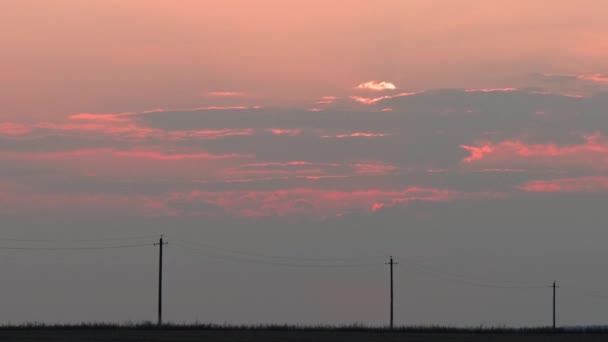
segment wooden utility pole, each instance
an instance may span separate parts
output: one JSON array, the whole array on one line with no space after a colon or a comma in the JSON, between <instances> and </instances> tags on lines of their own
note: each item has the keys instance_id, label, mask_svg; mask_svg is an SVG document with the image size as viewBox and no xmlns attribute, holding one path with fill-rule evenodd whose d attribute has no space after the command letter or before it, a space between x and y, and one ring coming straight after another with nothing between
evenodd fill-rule
<instances>
[{"instance_id":1,"label":"wooden utility pole","mask_svg":"<svg viewBox=\"0 0 608 342\"><path fill-rule=\"evenodd\" d=\"M553 292L553 307L552 314L553 312L552 319L552 328L555 329L556 329L556 288L558 287L555 281L554 280L552 287L551 285Z\"/></svg>"},{"instance_id":2,"label":"wooden utility pole","mask_svg":"<svg viewBox=\"0 0 608 342\"><path fill-rule=\"evenodd\" d=\"M163 236L161 235L159 242L154 245L159 245L159 271L158 294L158 327L162 326L162 282L163 260L163 246L168 244L165 242L163 242Z\"/></svg>"},{"instance_id":3,"label":"wooden utility pole","mask_svg":"<svg viewBox=\"0 0 608 342\"><path fill-rule=\"evenodd\" d=\"M398 263L395 263L392 256L391 255L390 260L390 261L386 264L390 266L390 329L392 330L394 326L394 295L393 276L393 265L395 265Z\"/></svg>"}]
</instances>

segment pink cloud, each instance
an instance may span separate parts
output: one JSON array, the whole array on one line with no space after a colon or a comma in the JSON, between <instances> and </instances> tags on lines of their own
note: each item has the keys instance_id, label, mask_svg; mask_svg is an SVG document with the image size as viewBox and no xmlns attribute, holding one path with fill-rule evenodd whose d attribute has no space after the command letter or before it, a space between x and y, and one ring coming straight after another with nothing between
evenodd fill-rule
<instances>
[{"instance_id":1,"label":"pink cloud","mask_svg":"<svg viewBox=\"0 0 608 342\"><path fill-rule=\"evenodd\" d=\"M509 87L505 87L503 88L483 88L469 89L465 89L465 92L512 92L520 90L517 88Z\"/></svg>"},{"instance_id":2,"label":"pink cloud","mask_svg":"<svg viewBox=\"0 0 608 342\"><path fill-rule=\"evenodd\" d=\"M359 89L366 90L375 91L394 90L398 88L392 83L383 81L376 81L372 80L364 83L362 83L356 86L355 89Z\"/></svg>"},{"instance_id":3,"label":"pink cloud","mask_svg":"<svg viewBox=\"0 0 608 342\"><path fill-rule=\"evenodd\" d=\"M121 123L125 122L129 122L132 120L128 117L136 114L132 112L124 112L126 113L110 114L103 114L85 113L81 113L70 115L69 118L71 120L79 120L100 122Z\"/></svg>"},{"instance_id":4,"label":"pink cloud","mask_svg":"<svg viewBox=\"0 0 608 342\"><path fill-rule=\"evenodd\" d=\"M55 160L80 158L88 156L111 156L142 159L165 160L167 161L203 159L218 159L241 158L251 158L251 155L233 154L220 154L198 153L167 153L162 151L156 150L137 149L133 150L118 150L103 148L99 149L83 149L59 152L38 153L2 151L0 154L3 158L12 159L35 160Z\"/></svg>"},{"instance_id":5,"label":"pink cloud","mask_svg":"<svg viewBox=\"0 0 608 342\"><path fill-rule=\"evenodd\" d=\"M350 96L351 99L357 102L367 105L372 105L378 102L383 100L395 98L408 96L412 96L417 94L419 93L413 92L405 92L393 95L388 95L372 98L357 96Z\"/></svg>"},{"instance_id":6,"label":"pink cloud","mask_svg":"<svg viewBox=\"0 0 608 342\"><path fill-rule=\"evenodd\" d=\"M537 180L531 181L523 185L517 187L518 189L531 192L601 192L608 191L608 177L600 176L593 176L589 177L569 178L562 178L546 180Z\"/></svg>"},{"instance_id":7,"label":"pink cloud","mask_svg":"<svg viewBox=\"0 0 608 342\"><path fill-rule=\"evenodd\" d=\"M64 123L50 123L48 122L35 124L34 128L39 129L44 129L54 131L71 131L75 133L80 132L94 132L102 134L117 136L121 136L125 138L142 138L154 136L157 137L165 135L165 132L161 130L147 127L139 126L127 120L97 120L95 121L80 123L74 123L70 122Z\"/></svg>"},{"instance_id":8,"label":"pink cloud","mask_svg":"<svg viewBox=\"0 0 608 342\"><path fill-rule=\"evenodd\" d=\"M588 74L578 75L577 77L578 79L597 83L608 83L608 75L596 73L594 74Z\"/></svg>"},{"instance_id":9,"label":"pink cloud","mask_svg":"<svg viewBox=\"0 0 608 342\"><path fill-rule=\"evenodd\" d=\"M31 128L25 125L19 124L18 123L4 122L5 123L0 123L0 135L18 136L25 135L31 132Z\"/></svg>"},{"instance_id":10,"label":"pink cloud","mask_svg":"<svg viewBox=\"0 0 608 342\"><path fill-rule=\"evenodd\" d=\"M212 92L207 92L206 95L210 97L244 97L246 94L244 92L232 91L216 91Z\"/></svg>"},{"instance_id":11,"label":"pink cloud","mask_svg":"<svg viewBox=\"0 0 608 342\"><path fill-rule=\"evenodd\" d=\"M460 147L470 152L470 156L463 159L462 161L469 163L482 159L486 154L493 152L495 149L494 145L489 144L483 144L485 145L478 146L460 145Z\"/></svg>"},{"instance_id":12,"label":"pink cloud","mask_svg":"<svg viewBox=\"0 0 608 342\"><path fill-rule=\"evenodd\" d=\"M381 133L359 132L355 132L353 133L344 134L330 135L323 135L322 138L336 138L340 139L345 138L357 138L362 137L366 138L381 137L385 137L389 134Z\"/></svg>"},{"instance_id":13,"label":"pink cloud","mask_svg":"<svg viewBox=\"0 0 608 342\"><path fill-rule=\"evenodd\" d=\"M150 159L167 161L186 160L190 160L203 159L207 160L212 159L220 159L243 158L250 158L250 155L232 154L220 154L198 153L168 153L160 151L150 150L130 150L126 151L112 151L116 155L122 157L145 159Z\"/></svg>"},{"instance_id":14,"label":"pink cloud","mask_svg":"<svg viewBox=\"0 0 608 342\"><path fill-rule=\"evenodd\" d=\"M33 209L37 213L44 213L44 212L76 215L93 213L102 214L116 214L133 216L154 217L172 215L174 210L166 206L164 200L152 197L136 195L111 195L89 194L34 193L22 188L14 187L4 191L0 191L0 206L14 213L31 214Z\"/></svg>"},{"instance_id":15,"label":"pink cloud","mask_svg":"<svg viewBox=\"0 0 608 342\"><path fill-rule=\"evenodd\" d=\"M470 155L462 159L463 163L483 166L484 169L503 168L525 168L531 165L536 165L556 167L583 167L589 169L608 169L608 141L598 133L590 136L583 136L584 142L576 145L538 144L530 144L517 140L509 140L496 143L488 142L482 142L475 145L461 145L460 147L468 151Z\"/></svg>"},{"instance_id":16,"label":"pink cloud","mask_svg":"<svg viewBox=\"0 0 608 342\"><path fill-rule=\"evenodd\" d=\"M226 137L235 136L250 136L254 134L254 129L221 129L219 130L200 130L182 131L178 131L167 133L170 138L179 140L194 139L213 140Z\"/></svg>"},{"instance_id":17,"label":"pink cloud","mask_svg":"<svg viewBox=\"0 0 608 342\"><path fill-rule=\"evenodd\" d=\"M271 167L278 166L282 167L297 166L301 167L302 166L317 166L338 167L342 165L335 163L320 163L304 161L290 161L288 162L273 162L253 163L242 165L245 167Z\"/></svg>"},{"instance_id":18,"label":"pink cloud","mask_svg":"<svg viewBox=\"0 0 608 342\"><path fill-rule=\"evenodd\" d=\"M276 135L286 135L293 136L302 134L302 130L300 129L294 129L276 128L270 128L272 129L267 129L267 131L271 132Z\"/></svg>"},{"instance_id":19,"label":"pink cloud","mask_svg":"<svg viewBox=\"0 0 608 342\"><path fill-rule=\"evenodd\" d=\"M189 203L188 208L196 207L196 203L200 203L205 207L212 205L220 208L229 215L251 217L280 216L290 217L307 216L319 218L333 216L346 212L366 211L370 212L385 207L404 205L412 201L449 201L461 198L460 194L451 191L429 188L410 187L402 190L384 190L376 189L345 191L322 190L302 188L270 191L209 192L199 191L194 191L187 193L174 193L168 198L168 202L182 202ZM197 214L195 210L192 214Z\"/></svg>"},{"instance_id":20,"label":"pink cloud","mask_svg":"<svg viewBox=\"0 0 608 342\"><path fill-rule=\"evenodd\" d=\"M309 176L296 176L296 178L302 178L311 180L330 179L340 179L352 177L348 175L329 175L313 176L307 175Z\"/></svg>"},{"instance_id":21,"label":"pink cloud","mask_svg":"<svg viewBox=\"0 0 608 342\"><path fill-rule=\"evenodd\" d=\"M318 105L327 104L331 104L335 102L336 99L337 101L337 97L333 96L324 96L319 100L314 103Z\"/></svg>"},{"instance_id":22,"label":"pink cloud","mask_svg":"<svg viewBox=\"0 0 608 342\"><path fill-rule=\"evenodd\" d=\"M335 170L343 165L335 163L319 163L304 161L290 161L288 162L264 162L244 164L234 168L226 169L222 171L222 176L226 181L243 180L241 179L252 181L259 180L292 179L292 178L319 179L334 175L328 175L325 173Z\"/></svg>"},{"instance_id":23,"label":"pink cloud","mask_svg":"<svg viewBox=\"0 0 608 342\"><path fill-rule=\"evenodd\" d=\"M207 106L203 107L199 107L188 109L182 110L185 111L203 111L222 110L247 110L253 108L257 109L262 107L256 106L252 107L244 106Z\"/></svg>"},{"instance_id":24,"label":"pink cloud","mask_svg":"<svg viewBox=\"0 0 608 342\"><path fill-rule=\"evenodd\" d=\"M382 175L394 172L398 170L397 166L377 162L375 163L357 163L352 165L354 168L356 174L377 175Z\"/></svg>"},{"instance_id":25,"label":"pink cloud","mask_svg":"<svg viewBox=\"0 0 608 342\"><path fill-rule=\"evenodd\" d=\"M522 169L502 168L486 168L488 169L483 169L479 170L479 172L486 173L518 173L525 172L528 170Z\"/></svg>"},{"instance_id":26,"label":"pink cloud","mask_svg":"<svg viewBox=\"0 0 608 342\"><path fill-rule=\"evenodd\" d=\"M383 203L374 203L371 208L372 213L373 212L376 212L381 209L385 207L385 204Z\"/></svg>"}]
</instances>

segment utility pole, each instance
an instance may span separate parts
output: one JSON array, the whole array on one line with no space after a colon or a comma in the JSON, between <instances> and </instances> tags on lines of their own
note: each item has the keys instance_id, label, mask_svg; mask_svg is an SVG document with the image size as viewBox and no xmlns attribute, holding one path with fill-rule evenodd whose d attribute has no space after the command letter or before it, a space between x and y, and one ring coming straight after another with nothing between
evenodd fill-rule
<instances>
[{"instance_id":1,"label":"utility pole","mask_svg":"<svg viewBox=\"0 0 608 342\"><path fill-rule=\"evenodd\" d=\"M390 260L390 261L386 264L390 266L390 329L392 330L394 326L394 309L393 311L394 306L393 305L394 301L394 297L393 276L393 265L395 265L398 263L395 263L392 256L391 255Z\"/></svg>"},{"instance_id":2,"label":"utility pole","mask_svg":"<svg viewBox=\"0 0 608 342\"><path fill-rule=\"evenodd\" d=\"M552 314L553 312L552 327L554 329L556 329L556 288L560 287L558 286L554 280L552 287L553 297L553 307Z\"/></svg>"},{"instance_id":3,"label":"utility pole","mask_svg":"<svg viewBox=\"0 0 608 342\"><path fill-rule=\"evenodd\" d=\"M162 281L163 259L163 246L168 244L165 242L163 242L163 236L162 234L158 243L155 243L155 246L159 246L159 272L158 295L158 327L162 326Z\"/></svg>"}]
</instances>

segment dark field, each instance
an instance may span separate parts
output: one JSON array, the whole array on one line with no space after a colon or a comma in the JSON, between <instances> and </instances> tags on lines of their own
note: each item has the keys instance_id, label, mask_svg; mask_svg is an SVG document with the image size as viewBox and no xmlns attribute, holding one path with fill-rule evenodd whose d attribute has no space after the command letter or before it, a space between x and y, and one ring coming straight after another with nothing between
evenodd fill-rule
<instances>
[{"instance_id":1,"label":"dark field","mask_svg":"<svg viewBox=\"0 0 608 342\"><path fill-rule=\"evenodd\" d=\"M430 342L441 341L454 342L477 341L481 342L538 341L551 341L555 342L568 341L608 341L608 332L602 331L588 331L574 330L555 332L540 330L521 331L515 330L467 330L445 329L406 329L392 332L379 329L215 329L175 328L164 329L146 328L90 328L0 328L0 341L20 342L49 341L124 341L175 342L206 341L263 342L308 341L323 342L327 341L346 342L402 341L415 342Z\"/></svg>"}]
</instances>

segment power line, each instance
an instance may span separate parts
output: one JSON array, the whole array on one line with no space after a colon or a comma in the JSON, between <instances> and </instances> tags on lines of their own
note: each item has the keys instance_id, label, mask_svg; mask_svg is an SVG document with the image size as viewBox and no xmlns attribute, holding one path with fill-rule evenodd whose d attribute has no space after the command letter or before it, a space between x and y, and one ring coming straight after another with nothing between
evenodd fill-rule
<instances>
[{"instance_id":1,"label":"power line","mask_svg":"<svg viewBox=\"0 0 608 342\"><path fill-rule=\"evenodd\" d=\"M416 265L409 269L414 273L420 274L425 276L434 277L439 277L443 279L447 279L449 281L457 282L476 287L490 288L503 289L535 289L546 288L546 285L508 285L514 283L502 284L497 281L492 282L488 281L488 282L479 281L463 279L459 277L455 277L448 274L443 274L436 272L430 272L427 270L416 268Z\"/></svg>"},{"instance_id":2,"label":"power line","mask_svg":"<svg viewBox=\"0 0 608 342\"><path fill-rule=\"evenodd\" d=\"M178 242L173 244L182 248L209 258L237 262L268 265L277 266L299 268L334 268L332 269L341 268L358 268L376 266L376 264L305 264L301 264L284 262L280 262L247 258L242 258L233 256L217 254L218 253L210 253L199 249L184 245Z\"/></svg>"},{"instance_id":3,"label":"power line","mask_svg":"<svg viewBox=\"0 0 608 342\"><path fill-rule=\"evenodd\" d=\"M35 242L58 243L86 242L96 242L115 241L119 241L138 240L152 238L158 235L143 235L141 236L120 237L110 238L86 239L26 239L16 238L0 237L0 241L17 242Z\"/></svg>"},{"instance_id":4,"label":"power line","mask_svg":"<svg viewBox=\"0 0 608 342\"><path fill-rule=\"evenodd\" d=\"M409 258L401 258L405 259L403 264L412 268L429 276L434 276L456 280L460 280L465 282L480 284L489 284L488 287L495 284L497 288L499 284L504 287L537 288L541 288L545 286L547 282L538 280L534 281L502 280L492 279L473 279L469 276L447 272L440 271L431 267L422 265L420 262L414 262Z\"/></svg>"},{"instance_id":5,"label":"power line","mask_svg":"<svg viewBox=\"0 0 608 342\"><path fill-rule=\"evenodd\" d=\"M359 259L353 258L324 258L302 257L281 256L256 253L248 252L240 250L224 248L225 247L219 247L216 245L199 243L185 242L180 240L176 240L183 244L192 246L212 249L223 252L229 253L256 258L273 259L293 261L314 262L348 262Z\"/></svg>"},{"instance_id":6,"label":"power line","mask_svg":"<svg viewBox=\"0 0 608 342\"><path fill-rule=\"evenodd\" d=\"M118 249L151 246L153 244L138 244L136 245L126 245L104 246L77 247L22 247L4 246L0 246L0 250L15 250L38 251L67 251L90 250Z\"/></svg>"}]
</instances>

